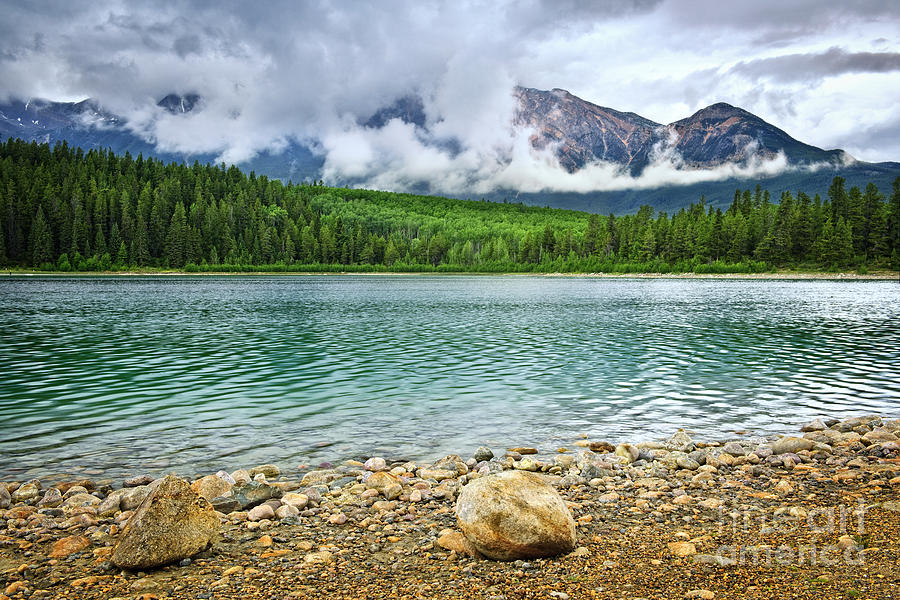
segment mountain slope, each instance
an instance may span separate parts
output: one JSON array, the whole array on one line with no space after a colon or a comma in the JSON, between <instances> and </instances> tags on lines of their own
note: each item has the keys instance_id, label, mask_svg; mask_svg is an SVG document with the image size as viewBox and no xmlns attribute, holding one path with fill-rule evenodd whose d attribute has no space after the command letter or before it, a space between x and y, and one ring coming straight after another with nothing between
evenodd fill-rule
<instances>
[{"instance_id":1,"label":"mountain slope","mask_svg":"<svg viewBox=\"0 0 900 600\"><path fill-rule=\"evenodd\" d=\"M698 111L691 116L665 126L633 113L625 113L593 104L560 89L546 91L519 87L515 92L521 103L516 118L517 125L535 128L537 132L532 138L532 145L539 150L555 143L557 157L566 171L573 172L593 161L615 162L636 176L653 160L654 156L668 150L676 150L684 160L683 167L693 169L713 168L726 163L744 163L754 158L770 160L782 152L790 163L806 165L821 162L836 164L843 160L843 152L836 150L827 151L800 142L780 129L747 111L724 103L717 103Z\"/></svg>"},{"instance_id":2,"label":"mountain slope","mask_svg":"<svg viewBox=\"0 0 900 600\"><path fill-rule=\"evenodd\" d=\"M800 142L779 128L742 109L720 102L666 126L631 112L623 112L593 104L560 89L548 91L519 87L514 92L520 104L512 126L531 129L530 142L535 149L552 151L565 171L575 173L598 160L618 167L627 175L638 177L660 157L680 159L667 167L699 171L772 159L782 154L790 164L807 167L770 175L716 180L687 185L662 185L656 188L584 193L496 191L483 196L489 200L518 199L528 203L607 213L633 212L640 204L650 204L669 211L686 205L705 195L709 204L722 207L730 203L734 188L762 184L777 198L782 190L803 190L824 195L833 176L843 175L850 185L864 185L870 181L886 192L900 172L898 163L853 163L841 150L825 150ZM161 152L152 140L134 134L122 118L103 109L96 100L71 103L41 101L13 102L0 106L0 139L19 138L52 144L62 140L85 149L110 148L118 153L142 154L173 162L215 162L216 155ZM322 178L323 155L294 140L281 152L264 152L239 167L285 181L316 180ZM429 127L422 98L405 96L357 122L362 128L379 129L395 118L425 130ZM203 107L203 97L195 93L165 95L157 104L157 110L187 119ZM450 138L430 142L453 157L461 151L458 140ZM407 190L428 193L428 181ZM465 198L471 194L461 189L455 196Z\"/></svg>"},{"instance_id":3,"label":"mountain slope","mask_svg":"<svg viewBox=\"0 0 900 600\"><path fill-rule=\"evenodd\" d=\"M728 162L744 161L753 155L770 160L782 151L793 164L808 164L818 162L836 163L841 161L843 152L838 150L827 151L798 141L782 130L768 123L749 112L725 103L717 103L700 110L690 117L672 123L668 126L677 136L675 147L688 165L697 168L716 166Z\"/></svg>"},{"instance_id":4,"label":"mountain slope","mask_svg":"<svg viewBox=\"0 0 900 600\"><path fill-rule=\"evenodd\" d=\"M561 89L546 91L519 87L515 91L521 105L515 117L515 125L534 128L536 132L530 140L536 149L543 149L552 144L557 144L556 154L562 166L569 172L574 172L595 160L610 161L621 165L636 173L647 165L652 147L665 138L663 126L633 113L626 113L587 102Z\"/></svg>"}]
</instances>

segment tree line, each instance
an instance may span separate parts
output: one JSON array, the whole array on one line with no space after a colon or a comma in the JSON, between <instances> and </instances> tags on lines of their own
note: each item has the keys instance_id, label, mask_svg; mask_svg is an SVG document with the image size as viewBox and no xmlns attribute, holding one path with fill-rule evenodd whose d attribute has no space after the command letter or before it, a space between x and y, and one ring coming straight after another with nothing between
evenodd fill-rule
<instances>
[{"instance_id":1,"label":"tree line","mask_svg":"<svg viewBox=\"0 0 900 600\"><path fill-rule=\"evenodd\" d=\"M54 146L10 139L0 144L0 264L13 267L66 271L173 269L192 271L365 271L369 270L514 272L519 271L606 272L749 272L781 267L815 269L900 268L900 176L894 182L889 199L874 185L847 188L844 178L835 177L824 198L802 192L783 192L776 203L762 187L736 191L731 205L725 210L706 205L704 198L672 215L643 206L633 215L606 216L559 209L324 186L320 183L287 184L223 165L177 164L103 150L84 151L61 143Z\"/></svg>"}]
</instances>

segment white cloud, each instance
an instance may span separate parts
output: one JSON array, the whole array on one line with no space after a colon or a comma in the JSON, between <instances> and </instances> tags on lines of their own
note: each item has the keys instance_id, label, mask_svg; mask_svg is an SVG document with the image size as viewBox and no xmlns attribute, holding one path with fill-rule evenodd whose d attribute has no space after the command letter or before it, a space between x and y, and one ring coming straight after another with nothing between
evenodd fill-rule
<instances>
[{"instance_id":1,"label":"white cloud","mask_svg":"<svg viewBox=\"0 0 900 600\"><path fill-rule=\"evenodd\" d=\"M507 127L514 107L509 91L516 84L542 88L562 87L589 101L668 123L720 100L738 105L783 128L799 140L825 147L844 147L863 160L897 160L900 150L899 71L811 75L782 59L777 78L734 65L825 52L835 47L845 54L900 52L900 4L861 0L824 5L816 0L770 0L738 6L711 0L569 3L466 0L445 5L393 0L371 4L333 1L298 3L281 0L255 5L204 0L186 5L171 0L148 7L122 0L85 4L49 0L24 3L0 0L0 97L96 98L165 150L214 153L224 161L243 161L264 150L278 150L293 140L320 140L328 175L367 180L386 188L424 179L446 192L464 184L477 191L490 186L536 189L610 189L733 175L725 170L700 174L660 158L638 182L609 165L595 164L573 175L559 170L550 152L536 153ZM364 131L354 124L410 92L422 94L429 123L427 132L396 122L380 132ZM168 115L153 105L169 92L203 94L205 108L186 117ZM738 168L737 175L786 167L776 161ZM444 144L449 138L457 141L453 152Z\"/></svg>"}]
</instances>

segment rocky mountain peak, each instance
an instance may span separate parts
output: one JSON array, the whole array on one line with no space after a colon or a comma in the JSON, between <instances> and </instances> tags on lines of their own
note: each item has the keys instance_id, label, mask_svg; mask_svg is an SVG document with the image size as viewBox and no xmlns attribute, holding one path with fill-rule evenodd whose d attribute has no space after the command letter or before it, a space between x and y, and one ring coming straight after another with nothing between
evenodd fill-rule
<instances>
[{"instance_id":1,"label":"rocky mountain peak","mask_svg":"<svg viewBox=\"0 0 900 600\"><path fill-rule=\"evenodd\" d=\"M170 93L160 100L157 105L172 114L185 114L190 112L199 106L202 101L202 97L198 94L194 93L189 93L183 96L175 93Z\"/></svg>"}]
</instances>

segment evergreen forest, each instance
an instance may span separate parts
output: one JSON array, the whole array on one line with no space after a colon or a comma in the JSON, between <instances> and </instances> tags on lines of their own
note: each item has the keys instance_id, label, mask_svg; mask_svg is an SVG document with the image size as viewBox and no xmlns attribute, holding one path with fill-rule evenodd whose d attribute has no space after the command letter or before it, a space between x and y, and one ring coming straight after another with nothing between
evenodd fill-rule
<instances>
[{"instance_id":1,"label":"evergreen forest","mask_svg":"<svg viewBox=\"0 0 900 600\"><path fill-rule=\"evenodd\" d=\"M801 191L781 193L777 199L761 188L737 190L728 209L708 207L703 198L671 215L643 205L634 215L612 216L508 203L462 200L358 189L326 187L320 183L288 184L223 165L177 164L101 151L9 139L0 144L0 263L7 268L69 271L322 272L326 271L567 272L695 272L699 273L758 272L782 268L820 270L900 269L900 176L889 191L873 186L847 188L842 177L835 177L824 198Z\"/></svg>"}]
</instances>

